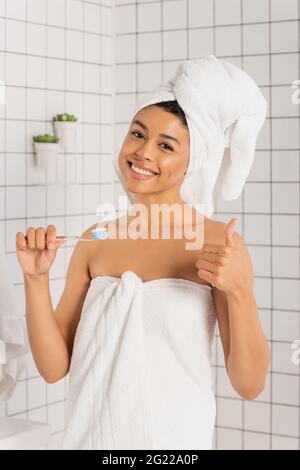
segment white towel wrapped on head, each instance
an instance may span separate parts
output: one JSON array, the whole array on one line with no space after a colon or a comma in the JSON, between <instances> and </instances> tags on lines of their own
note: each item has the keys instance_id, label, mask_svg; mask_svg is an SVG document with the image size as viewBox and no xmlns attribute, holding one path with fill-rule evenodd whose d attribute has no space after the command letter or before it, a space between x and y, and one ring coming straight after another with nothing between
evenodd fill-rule
<instances>
[{"instance_id":1,"label":"white towel wrapped on head","mask_svg":"<svg viewBox=\"0 0 300 470\"><path fill-rule=\"evenodd\" d=\"M180 190L182 199L187 203L197 207L198 204L203 204L205 216L210 217L214 210L213 201L213 195L220 196L225 200L235 199L240 195L253 162L258 134L266 118L267 108L267 103L261 91L252 78L243 70L227 61L218 59L213 54L198 59L184 60L178 67L175 75L169 80L162 83L143 98L134 114L146 106L165 101L177 100L185 114L188 123L190 139L190 156L188 170ZM130 200L129 192L124 188Z\"/></svg>"}]
</instances>

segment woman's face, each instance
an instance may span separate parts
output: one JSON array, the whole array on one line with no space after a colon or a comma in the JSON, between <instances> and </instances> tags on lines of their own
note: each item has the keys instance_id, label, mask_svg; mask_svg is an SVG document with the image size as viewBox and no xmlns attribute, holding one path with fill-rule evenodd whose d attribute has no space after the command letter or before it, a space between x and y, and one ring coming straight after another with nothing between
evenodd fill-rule
<instances>
[{"instance_id":1,"label":"woman's face","mask_svg":"<svg viewBox=\"0 0 300 470\"><path fill-rule=\"evenodd\" d=\"M184 179L184 174L187 170L189 157L189 131L176 116L154 105L151 105L140 110L133 119L119 154L119 166L122 179L128 191L137 194L153 194L168 190L176 186L179 189ZM132 164L140 168L144 166L150 170L151 175L138 173L132 168Z\"/></svg>"}]
</instances>

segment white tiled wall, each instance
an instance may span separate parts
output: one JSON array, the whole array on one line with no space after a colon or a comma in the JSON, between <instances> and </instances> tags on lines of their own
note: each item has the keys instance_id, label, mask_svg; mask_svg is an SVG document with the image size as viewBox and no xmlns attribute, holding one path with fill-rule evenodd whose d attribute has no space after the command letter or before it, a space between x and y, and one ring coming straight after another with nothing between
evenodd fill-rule
<instances>
[{"instance_id":1,"label":"white tiled wall","mask_svg":"<svg viewBox=\"0 0 300 470\"><path fill-rule=\"evenodd\" d=\"M264 392L254 401L243 400L233 389L227 377L220 338L217 336L215 356L215 388L218 406L215 449L299 449L299 367L291 362L291 342L300 338L299 299L299 183L300 176L299 155L299 106L292 103L292 81L300 80L299 59L299 2L295 0L165 0L141 1L117 0L116 68L118 77L116 90L118 146L122 143L132 111L141 95L171 76L181 60L212 53L245 69L257 82L269 103L268 118L258 139L255 162L240 199L230 202L216 201L216 211L213 218L228 222L233 216L238 219L237 230L243 237L253 261L255 276L255 294L264 331L272 351L272 360Z\"/></svg>"},{"instance_id":2,"label":"white tiled wall","mask_svg":"<svg viewBox=\"0 0 300 470\"><path fill-rule=\"evenodd\" d=\"M37 226L51 221L63 232L76 232L92 223L97 198L110 193L110 158L114 145L120 149L131 116L141 95L172 75L181 60L211 53L226 59L248 71L258 83L269 102L268 118L258 140L255 162L240 199L230 202L216 201L216 211L213 218L228 222L234 215L238 220L237 229L242 235L252 257L255 271L255 293L263 327L272 351L272 361L264 392L255 401L245 401L233 390L226 373L220 339L217 335L214 363L216 396L218 407L215 440L215 449L299 449L299 366L291 363L291 341L300 338L299 306L299 106L291 103L291 82L300 78L299 53L299 2L295 0L119 0L0 0L0 76L7 84L7 106L0 116L0 226L19 298L23 298L22 278L16 262L13 238L17 230L22 230L30 224ZM78 154L65 156L62 165L66 184L58 188L33 185L37 177L30 140L33 134L49 130L52 116L64 109L79 116L81 121ZM27 373L19 383L13 398L2 411L8 415L50 422L54 432L51 448L58 446L64 425L63 412L65 389L64 381L48 386L39 376L31 360ZM51 288L54 303L58 300L63 287L66 268L72 247L66 247L59 255L52 272ZM74 177L74 159L79 163L80 183L76 185L67 182ZM116 97L112 84L114 78L116 87ZM115 120L112 112L115 97Z\"/></svg>"},{"instance_id":3,"label":"white tiled wall","mask_svg":"<svg viewBox=\"0 0 300 470\"><path fill-rule=\"evenodd\" d=\"M15 235L17 231L23 231L31 225L36 227L54 223L59 233L79 234L95 221L96 208L100 201L111 194L111 158L113 150L112 78L113 48L115 43L113 39L112 0L0 0L0 79L6 83L6 106L0 106L0 232L17 294L24 310L23 277L15 255ZM50 423L54 434L49 449L58 447L64 428L65 380L49 385L39 375L33 360L29 357L27 371L17 385L13 396L8 402L0 402L0 414ZM44 185L45 175L36 171L31 140L33 135L53 131L51 121L54 114L65 112L77 115L80 122L76 152L60 154L58 171L59 181L57 185ZM59 250L51 274L51 291L54 308L62 292L67 265L74 245L70 242Z\"/></svg>"}]
</instances>

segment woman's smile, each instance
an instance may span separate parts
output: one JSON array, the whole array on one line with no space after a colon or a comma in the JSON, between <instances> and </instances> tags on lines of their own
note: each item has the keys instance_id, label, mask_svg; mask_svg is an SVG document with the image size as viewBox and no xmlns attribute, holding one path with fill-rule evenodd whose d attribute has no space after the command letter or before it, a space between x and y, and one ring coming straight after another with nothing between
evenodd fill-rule
<instances>
[{"instance_id":1,"label":"woman's smile","mask_svg":"<svg viewBox=\"0 0 300 470\"><path fill-rule=\"evenodd\" d=\"M146 170L140 168L134 164L132 162L128 161L129 171L130 176L136 179L141 180L146 180L151 179L157 176L159 176L158 175Z\"/></svg>"}]
</instances>

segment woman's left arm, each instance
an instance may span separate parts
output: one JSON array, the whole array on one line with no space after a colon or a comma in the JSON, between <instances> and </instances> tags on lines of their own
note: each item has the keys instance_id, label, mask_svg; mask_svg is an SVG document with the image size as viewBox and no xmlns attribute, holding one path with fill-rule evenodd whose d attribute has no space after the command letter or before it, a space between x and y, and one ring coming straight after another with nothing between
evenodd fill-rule
<instances>
[{"instance_id":1,"label":"woman's left arm","mask_svg":"<svg viewBox=\"0 0 300 470\"><path fill-rule=\"evenodd\" d=\"M270 350L261 326L253 289L253 270L250 256L240 235L233 233L236 219L231 219L225 230L225 236L226 246L218 245L204 244L196 264L199 276L214 285L213 295L224 353L226 368L231 383L235 390L244 398L250 400L255 398L263 391L270 360Z\"/></svg>"}]
</instances>

